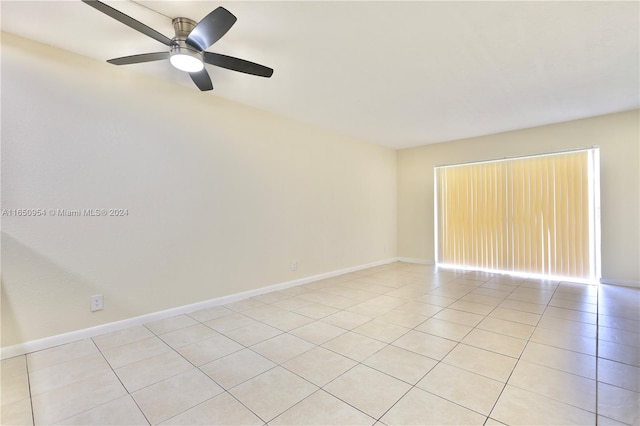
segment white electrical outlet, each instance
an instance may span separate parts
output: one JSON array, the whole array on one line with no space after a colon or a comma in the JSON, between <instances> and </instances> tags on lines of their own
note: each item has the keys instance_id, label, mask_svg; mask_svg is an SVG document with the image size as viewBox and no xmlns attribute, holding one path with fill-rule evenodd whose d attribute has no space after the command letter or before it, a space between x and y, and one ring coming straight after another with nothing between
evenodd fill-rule
<instances>
[{"instance_id":1,"label":"white electrical outlet","mask_svg":"<svg viewBox=\"0 0 640 426\"><path fill-rule=\"evenodd\" d=\"M101 310L104 308L103 296L101 295L95 295L90 297L90 308L91 312Z\"/></svg>"},{"instance_id":2,"label":"white electrical outlet","mask_svg":"<svg viewBox=\"0 0 640 426\"><path fill-rule=\"evenodd\" d=\"M298 264L297 260L293 260L292 262L291 260L291 271L297 271Z\"/></svg>"}]
</instances>

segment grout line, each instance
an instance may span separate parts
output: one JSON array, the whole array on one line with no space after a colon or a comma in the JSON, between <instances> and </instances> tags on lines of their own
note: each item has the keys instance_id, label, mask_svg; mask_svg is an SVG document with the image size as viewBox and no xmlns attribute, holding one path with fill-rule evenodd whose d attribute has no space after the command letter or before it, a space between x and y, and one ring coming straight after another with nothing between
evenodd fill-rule
<instances>
[{"instance_id":1,"label":"grout line","mask_svg":"<svg viewBox=\"0 0 640 426\"><path fill-rule=\"evenodd\" d=\"M27 382L29 393L29 401L31 409L31 415L32 425L35 425L35 414L33 404L33 398L31 390L31 380L29 372L29 364L27 360L27 354L24 355L24 357L26 374L27 376Z\"/></svg>"},{"instance_id":2,"label":"grout line","mask_svg":"<svg viewBox=\"0 0 640 426\"><path fill-rule=\"evenodd\" d=\"M596 301L596 337L595 341L596 345L595 352L595 413L595 425L598 426L598 422L599 392L599 380L599 346L600 341L599 336L599 317L600 299L601 289L600 284L597 284Z\"/></svg>"}]
</instances>

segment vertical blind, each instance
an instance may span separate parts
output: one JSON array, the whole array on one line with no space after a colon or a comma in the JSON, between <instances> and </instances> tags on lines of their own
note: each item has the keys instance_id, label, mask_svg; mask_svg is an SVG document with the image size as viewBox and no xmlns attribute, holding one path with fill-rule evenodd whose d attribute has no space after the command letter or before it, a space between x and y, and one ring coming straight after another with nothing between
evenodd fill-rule
<instances>
[{"instance_id":1,"label":"vertical blind","mask_svg":"<svg viewBox=\"0 0 640 426\"><path fill-rule=\"evenodd\" d=\"M509 272L516 272L587 279L595 279L598 262L596 245L597 149L460 165L436 167L436 241L437 263L446 265Z\"/></svg>"}]
</instances>

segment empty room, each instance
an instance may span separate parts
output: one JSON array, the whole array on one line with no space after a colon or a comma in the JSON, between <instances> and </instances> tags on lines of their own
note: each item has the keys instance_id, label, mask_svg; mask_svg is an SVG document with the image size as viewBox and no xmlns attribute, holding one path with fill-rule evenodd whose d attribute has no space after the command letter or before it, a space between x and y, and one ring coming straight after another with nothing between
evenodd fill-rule
<instances>
[{"instance_id":1,"label":"empty room","mask_svg":"<svg viewBox=\"0 0 640 426\"><path fill-rule=\"evenodd\" d=\"M1 311L0 425L640 425L640 2L214 1L79 0L21 1L0 1Z\"/></svg>"}]
</instances>

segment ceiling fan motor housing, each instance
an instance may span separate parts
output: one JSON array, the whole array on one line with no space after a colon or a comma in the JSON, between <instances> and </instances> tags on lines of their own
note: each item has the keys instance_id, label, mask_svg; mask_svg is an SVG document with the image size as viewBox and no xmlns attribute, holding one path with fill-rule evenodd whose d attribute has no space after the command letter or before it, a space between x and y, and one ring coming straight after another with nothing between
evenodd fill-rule
<instances>
[{"instance_id":1,"label":"ceiling fan motor housing","mask_svg":"<svg viewBox=\"0 0 640 426\"><path fill-rule=\"evenodd\" d=\"M173 19L172 23L175 31L175 37L171 40L170 51L170 60L172 64L178 68L188 72L199 72L204 66L203 62L204 58L201 50L188 44L186 39L197 23L191 19L179 17Z\"/></svg>"}]
</instances>

